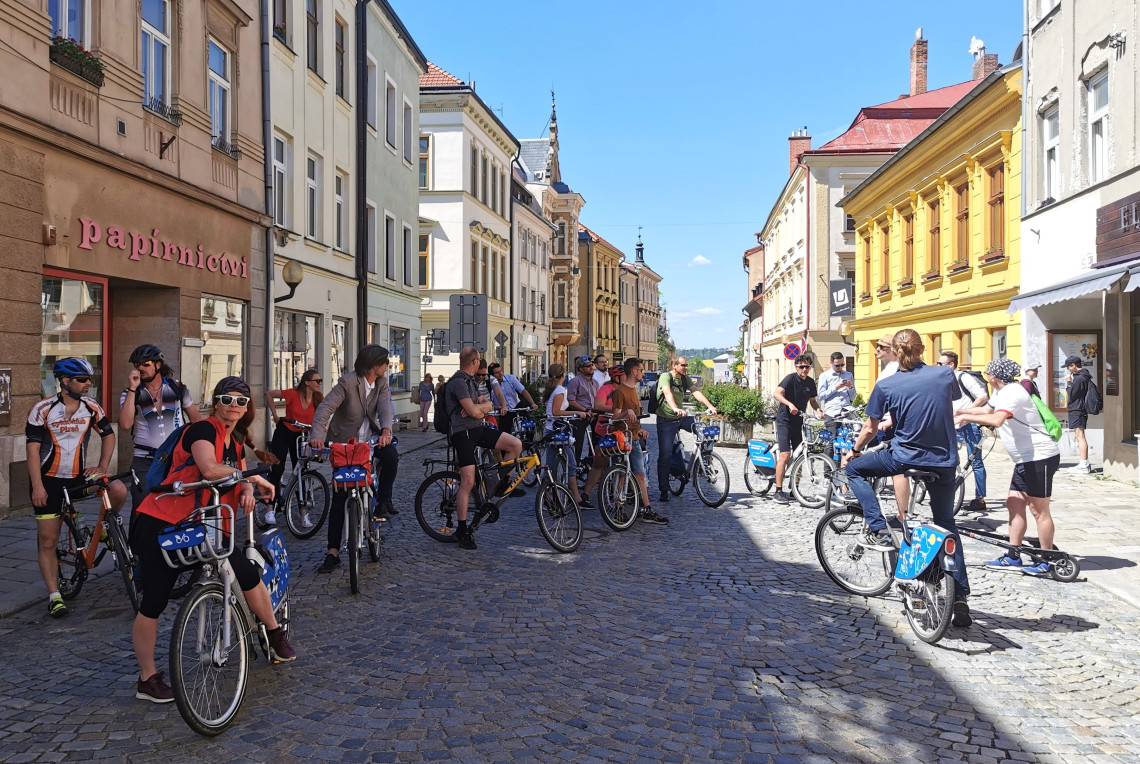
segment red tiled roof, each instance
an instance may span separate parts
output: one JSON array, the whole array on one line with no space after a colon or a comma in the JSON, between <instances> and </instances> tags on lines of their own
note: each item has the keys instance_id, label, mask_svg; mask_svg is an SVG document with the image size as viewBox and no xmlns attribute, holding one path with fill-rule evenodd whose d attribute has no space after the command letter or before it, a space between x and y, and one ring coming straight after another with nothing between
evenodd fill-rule
<instances>
[{"instance_id":1,"label":"red tiled roof","mask_svg":"<svg viewBox=\"0 0 1140 764\"><path fill-rule=\"evenodd\" d=\"M965 82L874 106L864 107L846 132L819 148L805 153L809 154L894 152L900 149L912 140L959 100L980 83L979 79Z\"/></svg>"},{"instance_id":2,"label":"red tiled roof","mask_svg":"<svg viewBox=\"0 0 1140 764\"><path fill-rule=\"evenodd\" d=\"M621 250L597 234L587 227L579 223L579 233L585 232L593 243L597 243L599 242L605 245L615 252L623 254Z\"/></svg>"},{"instance_id":3,"label":"red tiled roof","mask_svg":"<svg viewBox=\"0 0 1140 764\"><path fill-rule=\"evenodd\" d=\"M429 61L427 73L421 75L419 79L419 83L421 87L464 85L465 83L461 80L435 64Z\"/></svg>"}]
</instances>

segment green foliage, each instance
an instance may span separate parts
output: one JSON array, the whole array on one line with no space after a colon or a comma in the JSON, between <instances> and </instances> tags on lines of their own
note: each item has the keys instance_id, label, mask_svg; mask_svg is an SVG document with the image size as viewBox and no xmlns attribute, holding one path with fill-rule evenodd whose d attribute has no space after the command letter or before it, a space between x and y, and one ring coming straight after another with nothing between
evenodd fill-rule
<instances>
[{"instance_id":1,"label":"green foliage","mask_svg":"<svg viewBox=\"0 0 1140 764\"><path fill-rule=\"evenodd\" d=\"M542 409L542 387L537 381L533 382L529 381L523 381L523 384L527 391L538 406ZM520 399L520 405L525 405L525 399Z\"/></svg>"},{"instance_id":2,"label":"green foliage","mask_svg":"<svg viewBox=\"0 0 1140 764\"><path fill-rule=\"evenodd\" d=\"M709 400L729 421L761 424L765 422L769 415L767 398L761 391L744 388L730 384L711 384L703 387L702 392Z\"/></svg>"},{"instance_id":3,"label":"green foliage","mask_svg":"<svg viewBox=\"0 0 1140 764\"><path fill-rule=\"evenodd\" d=\"M862 393L858 393L853 400L852 405L855 407L861 407L866 405L866 401Z\"/></svg>"},{"instance_id":4,"label":"green foliage","mask_svg":"<svg viewBox=\"0 0 1140 764\"><path fill-rule=\"evenodd\" d=\"M664 370L669 370L669 362L675 351L675 346L670 337L667 331L664 331L659 328L658 333L658 368Z\"/></svg>"}]
</instances>

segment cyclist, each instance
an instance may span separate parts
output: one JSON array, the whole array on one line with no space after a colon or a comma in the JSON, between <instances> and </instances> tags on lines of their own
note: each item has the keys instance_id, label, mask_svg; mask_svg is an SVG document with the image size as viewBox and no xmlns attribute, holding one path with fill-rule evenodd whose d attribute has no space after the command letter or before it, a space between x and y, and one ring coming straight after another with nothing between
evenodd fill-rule
<instances>
[{"instance_id":1,"label":"cyclist","mask_svg":"<svg viewBox=\"0 0 1140 764\"><path fill-rule=\"evenodd\" d=\"M709 414L717 414L717 410L692 382L687 375L688 362L685 357L679 356L673 359L670 371L660 375L657 383L658 407L656 411L656 427L659 452L657 462L657 473L660 502L665 503L669 501L668 478L673 443L679 431L692 427L694 419L685 412L681 405L686 391L691 392L695 399L705 405Z\"/></svg>"},{"instance_id":2,"label":"cyclist","mask_svg":"<svg viewBox=\"0 0 1140 764\"><path fill-rule=\"evenodd\" d=\"M610 377L608 373L610 366L607 356L603 354L599 354L594 357L594 368L593 377L599 389L610 381Z\"/></svg>"},{"instance_id":3,"label":"cyclist","mask_svg":"<svg viewBox=\"0 0 1140 764\"><path fill-rule=\"evenodd\" d=\"M585 355L577 359L577 374L566 385L566 408L580 412L590 412L600 386L594 377L594 360L591 356ZM576 461L581 461L581 455L587 432L588 424L586 419L578 418L572 424L572 430L575 441L573 451Z\"/></svg>"},{"instance_id":4,"label":"cyclist","mask_svg":"<svg viewBox=\"0 0 1140 764\"><path fill-rule=\"evenodd\" d=\"M62 522L61 513L64 490L83 483L90 475L107 474L115 447L116 437L107 416L94 399L87 397L92 385L93 369L89 362L81 358L69 357L54 362L52 370L60 389L59 393L35 404L29 414L25 430L27 463L38 538L38 564L49 597L48 612L54 618L64 617L68 612L58 588L58 563L56 552ZM87 446L93 429L99 433L101 446L99 465L93 468L85 468ZM113 509L118 510L126 500L126 487L120 482L113 482L107 488Z\"/></svg>"},{"instance_id":5,"label":"cyclist","mask_svg":"<svg viewBox=\"0 0 1140 764\"><path fill-rule=\"evenodd\" d=\"M894 332L888 332L876 344L875 352L877 360L883 365L879 373L876 383L880 382L898 372L899 368L899 362L893 347ZM908 507L910 498L910 487L909 482L905 476L900 474L893 477L893 488L897 507ZM879 430L884 440L888 440L893 437L893 421L888 411L879 423Z\"/></svg>"},{"instance_id":6,"label":"cyclist","mask_svg":"<svg viewBox=\"0 0 1140 764\"><path fill-rule=\"evenodd\" d=\"M266 390L265 402L276 425L270 445L270 450L277 459L267 479L275 487L275 505L264 515L265 522L271 524L276 523L275 510L283 500L280 483L286 467L286 460L291 457L294 464L298 462L297 439L303 429L281 419L277 412L277 400L285 400L285 419L311 426L316 409L324 399L321 389L322 380L320 372L314 368L305 371L294 389ZM312 528L312 521L305 512L301 519L302 527Z\"/></svg>"},{"instance_id":7,"label":"cyclist","mask_svg":"<svg viewBox=\"0 0 1140 764\"><path fill-rule=\"evenodd\" d=\"M612 397L613 418L625 420L632 440L632 450L629 456L630 469L638 483L641 493L640 519L644 522L657 525L668 525L668 519L654 511L650 504L646 470L647 434L640 426L641 403L638 390L644 376L643 365L639 358L628 358L624 363L624 377L615 388ZM611 373L623 367L616 365L611 368Z\"/></svg>"},{"instance_id":8,"label":"cyclist","mask_svg":"<svg viewBox=\"0 0 1140 764\"><path fill-rule=\"evenodd\" d=\"M173 432L184 424L197 422L203 418L186 386L174 378L172 369L165 362L163 351L153 344L145 344L136 348L130 355L129 362L133 367L128 376L127 386L120 395L118 423L121 432L131 430L134 444L131 468L140 479L138 485L129 485L132 500L129 533L132 540L135 515L146 494L143 480L153 461L154 453Z\"/></svg>"},{"instance_id":9,"label":"cyclist","mask_svg":"<svg viewBox=\"0 0 1140 764\"><path fill-rule=\"evenodd\" d=\"M515 437L498 429L485 426L484 419L493 409L493 405L486 397L477 394L474 375L480 368L479 352L470 347L460 350L460 368L447 384L443 392L445 409L449 416L450 432L449 438L456 455L456 462L460 476L460 484L456 494L458 528L455 536L461 549L473 550L477 547L466 520L469 500L476 478L476 449L480 447L497 450L509 459L517 458L521 453L522 443ZM508 480L500 480L499 487L505 489L509 484Z\"/></svg>"},{"instance_id":10,"label":"cyclist","mask_svg":"<svg viewBox=\"0 0 1140 764\"><path fill-rule=\"evenodd\" d=\"M607 381L599 388L592 406L592 411L600 413L613 413L613 396L616 389L621 386L625 373L624 367L619 364L608 368ZM593 505L589 499L590 494L597 483L603 475L608 462L605 458L595 453L594 460L582 491L583 496L578 506L583 509L592 509ZM598 421L592 428L594 433L590 433L588 427L586 437L603 436L607 434L607 424L603 421Z\"/></svg>"},{"instance_id":11,"label":"cyclist","mask_svg":"<svg viewBox=\"0 0 1140 764\"><path fill-rule=\"evenodd\" d=\"M532 409L538 407L524 385L513 375L505 373L501 365L493 362L488 368L491 378L497 381L505 401L506 409L514 409L519 405L520 397L524 398ZM502 413L499 418L499 426L504 432L513 433L513 424L516 414L512 413Z\"/></svg>"},{"instance_id":12,"label":"cyclist","mask_svg":"<svg viewBox=\"0 0 1140 764\"><path fill-rule=\"evenodd\" d=\"M573 417L584 422L588 417L588 412L571 409L567 389L564 385L566 373L562 364L552 364L548 369L548 378L545 386L543 398L546 408L545 434L553 432L554 419L558 417ZM566 449L568 459L566 479L568 488L577 504L581 506L583 502L577 483L577 457L572 446ZM547 465L553 465L557 450L554 445L549 445L546 451L545 460ZM583 437L588 437L586 427L582 427ZM571 432L577 431L575 426ZM582 374L589 375L588 371Z\"/></svg>"},{"instance_id":13,"label":"cyclist","mask_svg":"<svg viewBox=\"0 0 1140 764\"><path fill-rule=\"evenodd\" d=\"M368 442L374 435L378 439L373 455L377 485L375 514L379 518L399 514L392 504L392 489L398 468L399 455L391 440L394 417L388 378L389 350L379 345L371 344L363 347L355 358L354 371L342 377L318 406L314 414L310 436L312 448L319 451L324 448L327 441L339 443L354 439L358 442ZM340 565L339 553L345 518L345 508L348 492L335 490L330 510L327 554L317 572L328 573Z\"/></svg>"},{"instance_id":14,"label":"cyclist","mask_svg":"<svg viewBox=\"0 0 1140 764\"><path fill-rule=\"evenodd\" d=\"M969 408L978 409L986 405L989 397L987 388L974 376L958 369L958 354L952 351L943 351L937 365L949 367L953 372L959 386L954 403L955 412ZM985 498L986 494L986 472L982 454L979 445L982 435L979 426L968 419L957 432L965 441L968 460L972 463L975 486L975 497L966 508L967 511L982 512L986 510Z\"/></svg>"},{"instance_id":15,"label":"cyclist","mask_svg":"<svg viewBox=\"0 0 1140 764\"><path fill-rule=\"evenodd\" d=\"M502 391L498 380L489 374L489 368L486 360L481 358L479 367L474 377L478 394L485 397L493 403L493 411L503 411L507 406L505 397Z\"/></svg>"},{"instance_id":16,"label":"cyclist","mask_svg":"<svg viewBox=\"0 0 1140 764\"><path fill-rule=\"evenodd\" d=\"M817 385L817 397L821 404L826 428L834 437L841 426L840 418L845 408L851 405L856 395L853 375L845 369L846 359L842 352L836 351L831 354L830 361L831 368L820 374Z\"/></svg>"},{"instance_id":17,"label":"cyclist","mask_svg":"<svg viewBox=\"0 0 1140 764\"><path fill-rule=\"evenodd\" d=\"M795 372L786 376L775 389L773 397L779 404L775 420L777 434L778 452L775 473L776 490L773 495L774 500L787 505L794 500L791 494L783 489L783 480L791 454L803 441L803 409L810 405L820 414L821 409L818 400L815 380L809 376L812 366L812 359L805 354L795 358Z\"/></svg>"},{"instance_id":18,"label":"cyclist","mask_svg":"<svg viewBox=\"0 0 1140 764\"><path fill-rule=\"evenodd\" d=\"M913 329L903 329L894 335L893 350L898 358L899 372L884 380L880 379L871 393L866 409L867 419L854 444L846 472L850 487L861 504L867 529L862 543L868 550L891 551L894 545L871 482L872 478L898 475L911 468L927 470L939 475L929 488L934 522L956 538L954 578L956 585L953 619L954 626L968 626L971 622L967 599L970 590L960 540L954 520L953 506L958 458L952 403L957 391L957 384L949 368L926 366L921 359L924 348L919 335ZM862 449L875 437L881 420L888 412L893 417L895 433L888 448L862 456ZM898 505L899 519L905 521L906 505Z\"/></svg>"},{"instance_id":19,"label":"cyclist","mask_svg":"<svg viewBox=\"0 0 1140 764\"><path fill-rule=\"evenodd\" d=\"M154 656L159 617L165 609L179 572L166 564L157 538L166 528L185 520L210 494L175 496L157 493L148 494L139 508L134 547L139 558L142 584L142 600L132 628L133 645L139 671L135 698L156 703L167 703L174 699L172 689L164 682L164 673L156 670ZM244 446L252 444L248 433L255 416L248 384L239 377L229 376L218 382L213 391L213 414L187 427L173 452L167 481L193 482L223 478L245 468ZM274 662L293 661L296 654L275 617L269 593L262 581L260 568L242 554L233 554L229 559L249 607L265 625L268 632L271 658ZM255 502L253 484L258 485L265 499L273 499L273 486L262 477L253 477L250 482L243 482L221 497L221 502L253 512Z\"/></svg>"}]
</instances>

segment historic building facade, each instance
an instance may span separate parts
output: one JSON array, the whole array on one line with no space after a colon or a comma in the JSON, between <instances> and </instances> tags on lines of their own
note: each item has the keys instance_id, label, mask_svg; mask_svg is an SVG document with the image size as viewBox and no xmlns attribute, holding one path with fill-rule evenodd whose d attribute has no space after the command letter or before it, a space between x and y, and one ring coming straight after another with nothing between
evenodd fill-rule
<instances>
[{"instance_id":1,"label":"historic building facade","mask_svg":"<svg viewBox=\"0 0 1140 764\"><path fill-rule=\"evenodd\" d=\"M626 256L619 249L579 222L577 234L578 261L581 269L576 312L581 321L581 334L578 342L570 346L571 357L603 353L608 355L620 349L619 332L619 286L620 264Z\"/></svg>"},{"instance_id":2,"label":"historic building facade","mask_svg":"<svg viewBox=\"0 0 1140 764\"><path fill-rule=\"evenodd\" d=\"M513 325L513 352L504 362L507 369L522 379L535 381L544 374L548 364L549 334L548 308L550 295L550 247L556 227L544 216L539 202L526 186L525 174L515 165L511 176L512 242L510 265L512 287L510 292L517 297L511 301Z\"/></svg>"},{"instance_id":3,"label":"historic building facade","mask_svg":"<svg viewBox=\"0 0 1140 764\"><path fill-rule=\"evenodd\" d=\"M644 245L639 234L635 250L635 260L633 264L637 274L636 295L637 317L635 343L637 355L641 359L646 370L658 370L658 330L663 314L660 302L660 285L663 278L645 262Z\"/></svg>"}]
</instances>

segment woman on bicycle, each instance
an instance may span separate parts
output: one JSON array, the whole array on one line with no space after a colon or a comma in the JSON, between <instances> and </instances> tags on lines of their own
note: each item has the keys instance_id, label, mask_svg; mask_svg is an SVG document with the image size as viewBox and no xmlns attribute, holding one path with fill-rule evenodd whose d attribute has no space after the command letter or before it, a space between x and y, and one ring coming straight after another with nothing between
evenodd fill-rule
<instances>
[{"instance_id":1,"label":"woman on bicycle","mask_svg":"<svg viewBox=\"0 0 1140 764\"><path fill-rule=\"evenodd\" d=\"M545 434L549 434L554 428L554 417L587 417L587 413L567 408L567 390L564 384L566 375L564 366L556 363L550 365L543 398L546 408ZM575 502L581 505L582 500L577 486L577 465L572 445L564 450L568 460L566 473L567 485ZM549 445L546 450L545 459L547 465L552 467L557 454L557 448L553 445Z\"/></svg>"},{"instance_id":2,"label":"woman on bicycle","mask_svg":"<svg viewBox=\"0 0 1140 764\"><path fill-rule=\"evenodd\" d=\"M159 617L165 608L179 572L166 564L157 539L163 530L186 519L200 503L201 496L178 496L150 493L139 507L134 547L139 557L143 598L131 632L135 654L140 670L135 698L166 704L174 699L172 689L164 682L164 673L156 670L154 656ZM166 483L176 480L186 482L223 478L245 468L243 446L249 443L248 430L255 417L248 384L242 378L230 376L220 381L213 390L214 411L210 417L186 427L173 453ZM259 568L242 554L231 555L230 562L250 608L268 629L271 658L274 662L293 661L296 654L275 618L269 593L262 581ZM258 485L267 499L273 499L273 486L262 477L253 477L222 496L222 502L249 512L254 508L253 482Z\"/></svg>"},{"instance_id":3,"label":"woman on bicycle","mask_svg":"<svg viewBox=\"0 0 1140 764\"><path fill-rule=\"evenodd\" d=\"M277 413L277 400L285 400L285 419L304 424L312 425L314 412L324 397L321 391L322 377L316 368L305 371L295 388L286 390L266 390L266 404L270 411L273 421L277 424L270 445L270 450L278 460L267 478L274 488L275 504L265 515L265 522L271 524L276 523L275 508L283 499L280 483L285 470L287 457L291 457L293 464L298 462L297 440L303 429L281 419ZM301 524L307 528L312 527L312 522L304 512Z\"/></svg>"}]
</instances>

